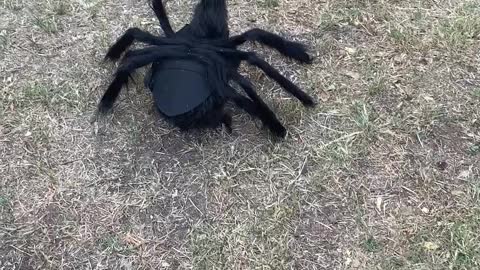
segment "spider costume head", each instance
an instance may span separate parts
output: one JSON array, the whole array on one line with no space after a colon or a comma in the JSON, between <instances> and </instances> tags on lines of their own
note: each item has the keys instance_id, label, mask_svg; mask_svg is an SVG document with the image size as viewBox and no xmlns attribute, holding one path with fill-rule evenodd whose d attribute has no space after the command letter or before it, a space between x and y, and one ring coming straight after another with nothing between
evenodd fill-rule
<instances>
[{"instance_id":1,"label":"spider costume head","mask_svg":"<svg viewBox=\"0 0 480 270\"><path fill-rule=\"evenodd\" d=\"M174 32L170 24L162 0L152 0L151 6L159 21L165 36L159 37L136 28L128 29L107 52L106 59L117 60L124 54L113 80L99 103L99 112L106 113L111 109L121 90L128 82L131 75L136 69L150 65L150 69L145 78L145 84L151 91L158 111L167 121L185 131L196 128L215 128L224 124L231 133L232 118L224 109L226 102L232 102L252 116L260 119L276 136L285 137L287 131L271 110L257 94L249 80L238 73L238 69L242 61L259 68L269 77L277 82L280 86L302 102L306 106L315 106L313 99L253 52L240 51L236 48L247 41L254 41L275 49L285 56L303 63L310 63L311 59L302 44L286 40L278 35L259 29L252 29L240 35L230 37L228 29L226 0L201 0L196 7L191 23L186 25L179 32ZM135 41L147 44L145 48L133 50L127 50ZM241 94L230 85L231 81L241 87L246 95Z\"/></svg>"}]
</instances>

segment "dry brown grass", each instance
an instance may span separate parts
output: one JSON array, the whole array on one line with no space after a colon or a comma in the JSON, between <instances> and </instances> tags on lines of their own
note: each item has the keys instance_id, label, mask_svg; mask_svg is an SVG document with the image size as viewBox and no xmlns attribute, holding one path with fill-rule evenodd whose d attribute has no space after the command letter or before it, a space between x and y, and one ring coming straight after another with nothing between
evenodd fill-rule
<instances>
[{"instance_id":1,"label":"dry brown grass","mask_svg":"<svg viewBox=\"0 0 480 270\"><path fill-rule=\"evenodd\" d=\"M0 269L480 269L480 41L480 5L479 1L389 0L353 1L279 0L229 1L232 31L236 33L255 25L309 43L316 58L314 65L306 67L295 64L265 50L262 55L321 101L316 110L306 110L253 69L246 69L268 101L287 125L290 133L286 142L274 143L243 114L235 115L235 134L214 133L185 135L173 130L153 113L149 96L141 86L124 94L112 116L97 125L89 124L95 105L108 82L113 66L100 64L106 49L129 25L156 31L159 27L144 1L73 0L0 0ZM194 1L183 0L168 2L168 10L177 29L188 20Z\"/></svg>"}]
</instances>

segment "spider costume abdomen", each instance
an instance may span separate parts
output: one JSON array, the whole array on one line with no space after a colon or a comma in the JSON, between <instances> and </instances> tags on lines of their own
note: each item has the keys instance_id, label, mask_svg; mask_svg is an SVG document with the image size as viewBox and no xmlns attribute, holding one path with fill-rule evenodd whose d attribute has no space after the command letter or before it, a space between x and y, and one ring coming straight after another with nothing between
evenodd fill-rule
<instances>
[{"instance_id":1,"label":"spider costume abdomen","mask_svg":"<svg viewBox=\"0 0 480 270\"><path fill-rule=\"evenodd\" d=\"M230 129L230 117L223 112L223 108L225 103L225 99L217 94L216 89L207 78L209 74L205 65L195 60L188 58L184 59L172 59L152 64L151 74L145 78L146 85L152 93L155 104L159 112L167 121L183 130L199 128L215 128L224 124Z\"/></svg>"},{"instance_id":2,"label":"spider costume abdomen","mask_svg":"<svg viewBox=\"0 0 480 270\"><path fill-rule=\"evenodd\" d=\"M182 59L178 60L168 60L154 65L152 69L152 74L148 82L148 86L152 92L155 103L160 112L167 117L172 117L182 115L195 109L207 100L212 94L206 79L207 72L205 66L195 61Z\"/></svg>"}]
</instances>

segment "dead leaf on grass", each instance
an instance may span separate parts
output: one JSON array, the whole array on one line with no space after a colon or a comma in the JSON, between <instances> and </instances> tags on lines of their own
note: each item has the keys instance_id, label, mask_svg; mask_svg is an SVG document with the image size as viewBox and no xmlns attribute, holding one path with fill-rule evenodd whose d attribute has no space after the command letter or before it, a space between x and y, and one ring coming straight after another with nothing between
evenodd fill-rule
<instances>
[{"instance_id":1,"label":"dead leaf on grass","mask_svg":"<svg viewBox=\"0 0 480 270\"><path fill-rule=\"evenodd\" d=\"M426 250L433 251L439 249L440 247L439 245L433 242L425 242L424 245L423 245Z\"/></svg>"},{"instance_id":2,"label":"dead leaf on grass","mask_svg":"<svg viewBox=\"0 0 480 270\"><path fill-rule=\"evenodd\" d=\"M344 71L344 74L349 77L355 80L359 80L360 78L360 74L356 72L350 71L346 70L348 71Z\"/></svg>"}]
</instances>

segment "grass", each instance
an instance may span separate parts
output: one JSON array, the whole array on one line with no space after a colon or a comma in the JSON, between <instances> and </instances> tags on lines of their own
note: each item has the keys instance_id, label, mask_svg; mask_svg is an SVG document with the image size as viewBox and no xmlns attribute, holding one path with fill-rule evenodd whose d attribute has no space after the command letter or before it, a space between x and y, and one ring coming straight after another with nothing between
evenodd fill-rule
<instances>
[{"instance_id":1,"label":"grass","mask_svg":"<svg viewBox=\"0 0 480 270\"><path fill-rule=\"evenodd\" d=\"M473 96L477 98L480 98L480 88L477 88L473 90Z\"/></svg>"},{"instance_id":2,"label":"grass","mask_svg":"<svg viewBox=\"0 0 480 270\"><path fill-rule=\"evenodd\" d=\"M480 13L480 8L472 1L464 4L454 10L456 16L445 19L440 22L437 34L440 40L447 43L446 46L462 49L471 42L472 42L480 36L480 21L479 17Z\"/></svg>"},{"instance_id":3,"label":"grass","mask_svg":"<svg viewBox=\"0 0 480 270\"><path fill-rule=\"evenodd\" d=\"M419 244L413 244L411 248L408 260L416 265L430 265L439 268L443 265L451 269L472 269L479 265L478 238L478 214L465 220L445 223L434 227L437 232L426 231L422 232L417 235L415 240Z\"/></svg>"},{"instance_id":4,"label":"grass","mask_svg":"<svg viewBox=\"0 0 480 270\"><path fill-rule=\"evenodd\" d=\"M380 243L377 242L374 237L370 236L364 241L363 246L364 250L371 253L380 251L381 250L381 246Z\"/></svg>"},{"instance_id":5,"label":"grass","mask_svg":"<svg viewBox=\"0 0 480 270\"><path fill-rule=\"evenodd\" d=\"M262 6L266 8L274 8L279 6L279 0L263 0L261 3Z\"/></svg>"},{"instance_id":6,"label":"grass","mask_svg":"<svg viewBox=\"0 0 480 270\"><path fill-rule=\"evenodd\" d=\"M24 7L23 0L2 0L4 1L0 2L0 6L14 11L19 10L20 10Z\"/></svg>"},{"instance_id":7,"label":"grass","mask_svg":"<svg viewBox=\"0 0 480 270\"><path fill-rule=\"evenodd\" d=\"M375 79L371 84L368 89L369 94L373 96L381 93L387 90L387 85L386 79L382 77L377 77L379 78L375 78Z\"/></svg>"},{"instance_id":8,"label":"grass","mask_svg":"<svg viewBox=\"0 0 480 270\"><path fill-rule=\"evenodd\" d=\"M46 17L40 18L35 18L34 20L34 24L46 33L52 34L56 33L60 31L58 24L54 16L46 16Z\"/></svg>"},{"instance_id":9,"label":"grass","mask_svg":"<svg viewBox=\"0 0 480 270\"><path fill-rule=\"evenodd\" d=\"M8 205L8 199L2 196L0 196L0 207L4 207Z\"/></svg>"},{"instance_id":10,"label":"grass","mask_svg":"<svg viewBox=\"0 0 480 270\"><path fill-rule=\"evenodd\" d=\"M470 146L468 152L470 155L475 156L479 154L480 154L480 143L476 143L476 144Z\"/></svg>"},{"instance_id":11,"label":"grass","mask_svg":"<svg viewBox=\"0 0 480 270\"><path fill-rule=\"evenodd\" d=\"M126 28L136 26L156 33L158 26L149 7L142 1L7 1L0 1L0 105L0 268L11 269L320 269L479 269L480 160L478 55L480 26L478 1L315 1L309 0L247 1L231 0L229 5L232 34L253 27L268 29L307 43L315 57L313 65L303 66L256 46L246 45L244 49L258 49L260 54L319 100L317 108L307 109L253 69L245 69L261 95L288 128L289 134L285 141L274 142L261 126L242 113L234 114L234 133L214 132L182 134L161 120L152 108L151 98L141 84L142 72L135 76L137 83L122 93L112 115L94 124L90 122L97 103L111 77L113 65L100 63L107 48ZM194 0L168 1L167 8L176 30L189 20Z\"/></svg>"}]
</instances>

